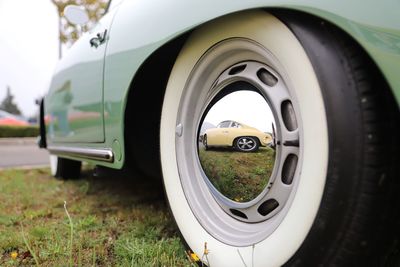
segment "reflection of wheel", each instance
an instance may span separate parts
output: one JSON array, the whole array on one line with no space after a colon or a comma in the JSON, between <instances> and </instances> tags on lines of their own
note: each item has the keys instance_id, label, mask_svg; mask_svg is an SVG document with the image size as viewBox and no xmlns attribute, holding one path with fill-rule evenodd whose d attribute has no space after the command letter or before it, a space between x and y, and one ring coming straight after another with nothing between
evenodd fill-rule
<instances>
[{"instance_id":1,"label":"reflection of wheel","mask_svg":"<svg viewBox=\"0 0 400 267\"><path fill-rule=\"evenodd\" d=\"M388 105L381 105L384 83L359 47L327 23L306 19L297 21L289 17L285 19L295 33L273 16L260 11L237 14L219 19L195 31L186 43L173 68L165 95L161 121L161 158L165 189L174 218L188 246L201 258L207 258L210 266L280 266L286 263L291 266L321 266L378 265L379 258L384 258L391 231L398 221L389 219L395 213L394 184L392 164L396 161L391 153L384 151L396 146L394 138L379 138L382 134L395 132L388 126L397 124L389 121ZM253 87L267 98L273 112L276 124L276 162L270 179L274 182L252 201L238 204L220 196L205 176L198 159L196 139L200 123L208 104L227 84L242 81L242 85L250 79ZM183 131L178 136L173 129L183 125ZM211 253L204 257L205 242Z\"/></svg>"},{"instance_id":2,"label":"reflection of wheel","mask_svg":"<svg viewBox=\"0 0 400 267\"><path fill-rule=\"evenodd\" d=\"M207 135L204 135L203 138L203 144L205 148L205 150L208 150L209 148L207 142Z\"/></svg>"},{"instance_id":3,"label":"reflection of wheel","mask_svg":"<svg viewBox=\"0 0 400 267\"><path fill-rule=\"evenodd\" d=\"M258 150L259 146L259 142L256 138L248 136L244 136L246 137L240 137L234 140L234 146L238 151L245 152L252 152Z\"/></svg>"},{"instance_id":4,"label":"reflection of wheel","mask_svg":"<svg viewBox=\"0 0 400 267\"><path fill-rule=\"evenodd\" d=\"M81 169L81 162L79 161L72 160L58 157L54 155L50 155L50 162L51 174L55 177L61 179L75 179L79 178Z\"/></svg>"}]
</instances>

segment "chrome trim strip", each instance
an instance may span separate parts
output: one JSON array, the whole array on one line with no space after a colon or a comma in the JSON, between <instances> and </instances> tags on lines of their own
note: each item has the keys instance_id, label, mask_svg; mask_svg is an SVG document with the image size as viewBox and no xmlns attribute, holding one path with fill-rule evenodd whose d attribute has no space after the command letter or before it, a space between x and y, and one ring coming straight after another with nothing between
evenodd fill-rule
<instances>
[{"instance_id":1,"label":"chrome trim strip","mask_svg":"<svg viewBox=\"0 0 400 267\"><path fill-rule=\"evenodd\" d=\"M114 155L111 149L106 149L88 148L76 147L54 146L48 146L47 149L48 149L50 153L58 155L72 156L102 161L109 162L111 163L114 162Z\"/></svg>"}]
</instances>

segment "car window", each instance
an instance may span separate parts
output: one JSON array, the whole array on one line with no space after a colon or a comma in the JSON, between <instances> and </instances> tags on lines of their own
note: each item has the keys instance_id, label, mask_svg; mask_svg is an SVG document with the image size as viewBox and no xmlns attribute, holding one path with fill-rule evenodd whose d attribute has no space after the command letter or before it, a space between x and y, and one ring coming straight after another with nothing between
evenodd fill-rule
<instances>
[{"instance_id":1,"label":"car window","mask_svg":"<svg viewBox=\"0 0 400 267\"><path fill-rule=\"evenodd\" d=\"M235 122L232 122L231 126L229 127L234 128L240 128L240 127L239 123Z\"/></svg>"},{"instance_id":2,"label":"car window","mask_svg":"<svg viewBox=\"0 0 400 267\"><path fill-rule=\"evenodd\" d=\"M223 121L225 122L221 122L218 126L218 128L228 128L230 124L230 121Z\"/></svg>"}]
</instances>

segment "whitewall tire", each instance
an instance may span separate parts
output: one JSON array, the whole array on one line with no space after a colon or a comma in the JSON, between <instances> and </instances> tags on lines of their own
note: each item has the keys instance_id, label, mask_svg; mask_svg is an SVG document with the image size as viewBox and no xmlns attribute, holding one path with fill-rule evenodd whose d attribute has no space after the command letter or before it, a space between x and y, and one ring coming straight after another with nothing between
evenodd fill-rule
<instances>
[{"instance_id":1,"label":"whitewall tire","mask_svg":"<svg viewBox=\"0 0 400 267\"><path fill-rule=\"evenodd\" d=\"M294 254L305 238L311 226L319 205L325 182L327 163L327 142L326 122L322 98L317 80L311 65L302 47L293 34L284 24L274 17L263 12L249 12L216 21L202 28L191 36L178 58L167 87L162 115L161 128L161 154L163 173L166 191L172 211L180 230L186 241L196 254L202 255L206 241L211 252L208 256L210 266L243 266L243 261L249 266L279 266L285 262ZM296 193L292 197L292 204L281 224L275 231L253 246L249 245L243 247L225 244L209 233L199 221L187 201L182 186L176 160L176 133L170 129L176 129L178 109L183 92L192 71L202 56L213 46L222 40L238 37L245 39L252 40L264 46L266 56L270 56L279 60L278 64L296 86L290 86L290 90L300 103L297 107L303 123L304 131L303 140L304 144L302 174L297 187ZM220 72L231 65L245 59L240 54L238 60L221 66ZM264 259L268 259L267 265Z\"/></svg>"},{"instance_id":2,"label":"whitewall tire","mask_svg":"<svg viewBox=\"0 0 400 267\"><path fill-rule=\"evenodd\" d=\"M81 167L81 162L64 158L59 157L51 154L49 157L51 175L56 178L61 179L77 179L80 177Z\"/></svg>"},{"instance_id":3,"label":"whitewall tire","mask_svg":"<svg viewBox=\"0 0 400 267\"><path fill-rule=\"evenodd\" d=\"M335 184L342 178L350 181L343 191L349 190L349 198L361 196L364 189L356 186L365 176L336 177L329 174L328 168L339 168L333 164L342 156L333 153L335 149L341 150L341 138L351 138L351 133L339 127L336 133L329 130L344 124L352 123L356 126L364 124L355 113L333 120L331 108L341 103L349 108L360 100L355 92L364 86L345 66L353 64L351 60L343 60L335 42L325 50L333 59L332 64L342 64L343 73L337 73L324 66L324 62L310 55L311 44L307 44L281 21L271 14L261 11L249 11L223 17L202 26L190 35L178 57L174 66L166 89L161 118L160 143L161 159L165 190L172 213L182 235L189 248L210 266L280 266L286 264L306 267L308 262L325 265L336 257L341 258L344 254L336 243L333 254L322 246L330 240L324 240L324 235L329 236L325 228L320 240L314 240L318 230L315 221L323 221L338 215L337 225L333 225L334 231L342 231L352 206L346 206L342 214L328 205L325 211L321 213L321 206L333 201L327 191L337 192L343 190ZM286 99L290 99L298 127L295 132L285 131L283 123L277 125L278 137L278 158L274 172L279 176L289 152L296 155L296 163L292 181L279 202L279 207L270 214L245 213L242 219L232 215L207 182L199 163L196 147L199 125L212 95L227 72L239 64L246 64L246 76L241 74L234 77L236 82L241 77L253 77L249 69L266 68L277 77ZM348 84L342 95L350 103L344 103L339 96L327 98L328 93L336 90L334 82L325 85L323 81L336 78ZM255 209L265 203L269 192L251 202ZM297 138L297 147L284 148L284 138ZM304 256L323 247L324 251L309 260ZM360 146L353 158L358 160L365 147ZM279 122L283 117L278 107L275 112ZM344 173L350 165L345 165L338 170ZM210 253L204 255L205 243ZM354 253L346 258L350 263ZM321 44L316 50L326 48ZM240 211L241 204L234 204ZM321 37L323 44L328 40ZM360 166L366 163L360 159ZM325 72L317 68L321 65ZM361 106L358 112L364 112ZM332 183L326 186L328 179ZM335 195L334 201L340 201Z\"/></svg>"}]
</instances>

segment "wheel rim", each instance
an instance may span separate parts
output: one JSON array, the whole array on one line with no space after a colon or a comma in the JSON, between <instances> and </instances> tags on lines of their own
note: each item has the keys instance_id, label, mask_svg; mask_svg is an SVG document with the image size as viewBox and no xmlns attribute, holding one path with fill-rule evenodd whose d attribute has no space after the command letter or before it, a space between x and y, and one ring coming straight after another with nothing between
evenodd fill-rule
<instances>
[{"instance_id":1,"label":"wheel rim","mask_svg":"<svg viewBox=\"0 0 400 267\"><path fill-rule=\"evenodd\" d=\"M254 149L255 149L256 145L256 141L252 138L248 137L242 137L237 140L237 145L240 150L245 151L250 151Z\"/></svg>"},{"instance_id":2,"label":"wheel rim","mask_svg":"<svg viewBox=\"0 0 400 267\"><path fill-rule=\"evenodd\" d=\"M295 192L301 167L301 154L302 150L301 133L301 122L296 119L296 104L286 84L285 74L278 62L267 50L251 40L236 38L222 42L211 48L198 64L182 97L177 118L176 153L182 186L190 207L198 220L208 232L216 238L225 243L237 246L245 246L256 243L264 239L276 229L284 218ZM243 82L257 89L270 105L277 123L276 128L278 140L275 165L269 182L261 194L251 201L244 203L239 203L226 198L209 182L199 162L196 142L200 123L208 106L217 95L225 88L236 82ZM238 140L238 147L247 151L254 149L256 142L248 137L244 137ZM272 81L262 76L264 71L277 79ZM244 65L243 70L236 73L231 70ZM213 75L206 71L215 68Z\"/></svg>"}]
</instances>

